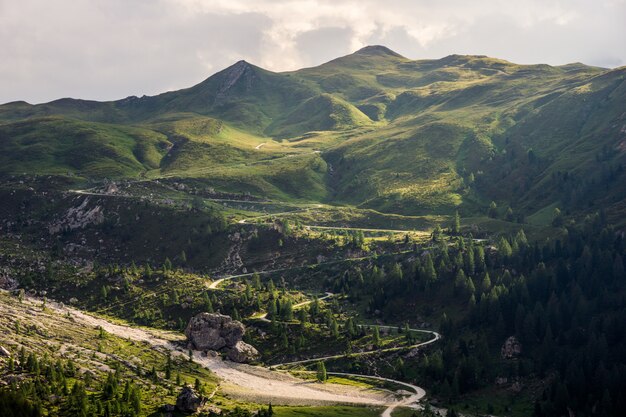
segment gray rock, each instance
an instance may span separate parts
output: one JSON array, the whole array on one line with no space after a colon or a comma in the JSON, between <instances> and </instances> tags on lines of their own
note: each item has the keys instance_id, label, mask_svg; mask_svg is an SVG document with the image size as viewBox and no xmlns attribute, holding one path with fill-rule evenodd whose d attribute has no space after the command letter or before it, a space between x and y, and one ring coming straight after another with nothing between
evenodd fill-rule
<instances>
[{"instance_id":1,"label":"gray rock","mask_svg":"<svg viewBox=\"0 0 626 417\"><path fill-rule=\"evenodd\" d=\"M501 348L501 357L504 359L511 359L517 357L521 354L522 350L522 345L515 336L511 336L506 339Z\"/></svg>"},{"instance_id":2,"label":"gray rock","mask_svg":"<svg viewBox=\"0 0 626 417\"><path fill-rule=\"evenodd\" d=\"M0 347L0 356L6 357L10 357L11 355L11 354L5 347L1 346Z\"/></svg>"},{"instance_id":3,"label":"gray rock","mask_svg":"<svg viewBox=\"0 0 626 417\"><path fill-rule=\"evenodd\" d=\"M201 313L191 319L185 331L185 334L194 349L203 351L212 350L219 350L226 347L231 348L241 339L245 333L245 328L242 323L235 321L230 317L225 315L214 313Z\"/></svg>"},{"instance_id":4,"label":"gray rock","mask_svg":"<svg viewBox=\"0 0 626 417\"><path fill-rule=\"evenodd\" d=\"M241 322L237 321L230 321L232 322L225 323L221 332L228 347L232 347L236 345L240 341L241 341L245 332L245 327Z\"/></svg>"},{"instance_id":5,"label":"gray rock","mask_svg":"<svg viewBox=\"0 0 626 417\"><path fill-rule=\"evenodd\" d=\"M14 278L10 276L0 274L0 289L11 290L15 290L18 286L18 281Z\"/></svg>"},{"instance_id":6,"label":"gray rock","mask_svg":"<svg viewBox=\"0 0 626 417\"><path fill-rule=\"evenodd\" d=\"M253 361L259 358L259 353L256 348L242 341L238 341L233 347L228 350L227 357L232 361L240 363L248 363Z\"/></svg>"},{"instance_id":7,"label":"gray rock","mask_svg":"<svg viewBox=\"0 0 626 417\"><path fill-rule=\"evenodd\" d=\"M181 412L188 413L195 413L201 407L206 403L207 399L201 395L196 392L192 387L188 386L184 386L178 396L176 402L176 409Z\"/></svg>"},{"instance_id":8,"label":"gray rock","mask_svg":"<svg viewBox=\"0 0 626 417\"><path fill-rule=\"evenodd\" d=\"M193 317L190 321L185 331L185 334L192 349L205 352L212 351L219 351L227 353L228 357L235 362L249 362L259 357L258 351L253 347L243 342L242 339L245 333L245 327L241 322L233 320L230 316L214 313L202 313Z\"/></svg>"},{"instance_id":9,"label":"gray rock","mask_svg":"<svg viewBox=\"0 0 626 417\"><path fill-rule=\"evenodd\" d=\"M91 208L89 206L89 197L86 197L78 207L73 207L67 210L61 218L49 224L48 228L49 234L56 234L66 230L84 229L87 226L92 224L97 225L103 223L105 219L103 207L97 205Z\"/></svg>"}]
</instances>

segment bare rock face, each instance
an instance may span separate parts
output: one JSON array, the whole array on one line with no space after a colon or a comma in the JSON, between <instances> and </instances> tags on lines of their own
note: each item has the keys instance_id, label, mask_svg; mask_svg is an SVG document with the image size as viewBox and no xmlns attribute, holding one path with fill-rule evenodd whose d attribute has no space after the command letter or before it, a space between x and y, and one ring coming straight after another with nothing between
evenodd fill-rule
<instances>
[{"instance_id":1,"label":"bare rock face","mask_svg":"<svg viewBox=\"0 0 626 417\"><path fill-rule=\"evenodd\" d=\"M511 336L506 339L501 349L501 357L504 359L511 359L519 356L522 350L522 346L515 336Z\"/></svg>"},{"instance_id":2,"label":"bare rock face","mask_svg":"<svg viewBox=\"0 0 626 417\"><path fill-rule=\"evenodd\" d=\"M241 60L225 70L225 76L219 86L215 99L215 104L219 104L223 100L231 95L231 90L237 85L241 85L245 91L249 91L252 87L254 82L257 77L253 68L250 64L245 61Z\"/></svg>"},{"instance_id":3,"label":"bare rock face","mask_svg":"<svg viewBox=\"0 0 626 417\"><path fill-rule=\"evenodd\" d=\"M83 229L92 224L97 225L103 223L105 219L104 215L104 211L102 207L98 205L91 208L89 206L89 197L86 197L79 206L68 209L62 217L53 222L48 227L49 234L55 234L67 230Z\"/></svg>"},{"instance_id":4,"label":"bare rock face","mask_svg":"<svg viewBox=\"0 0 626 417\"><path fill-rule=\"evenodd\" d=\"M195 391L192 387L188 386L184 386L178 396L176 402L176 409L181 412L186 413L195 413L201 407L206 403L207 399Z\"/></svg>"},{"instance_id":5,"label":"bare rock face","mask_svg":"<svg viewBox=\"0 0 626 417\"><path fill-rule=\"evenodd\" d=\"M222 351L228 353L228 357L232 360L238 362L248 362L258 357L258 351L253 347L243 342L242 339L245 332L245 327L241 322L233 320L230 316L214 313L202 313L193 317L190 321L185 331L187 338L192 349L202 351Z\"/></svg>"}]
</instances>

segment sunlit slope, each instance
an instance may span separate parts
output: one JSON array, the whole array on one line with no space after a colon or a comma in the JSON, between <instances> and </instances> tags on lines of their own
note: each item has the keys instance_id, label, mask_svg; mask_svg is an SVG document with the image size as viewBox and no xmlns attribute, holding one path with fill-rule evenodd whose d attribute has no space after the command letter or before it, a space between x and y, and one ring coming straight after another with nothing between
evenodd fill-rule
<instances>
[{"instance_id":1,"label":"sunlit slope","mask_svg":"<svg viewBox=\"0 0 626 417\"><path fill-rule=\"evenodd\" d=\"M361 126L372 124L372 121L362 112L351 104L340 98L327 94L323 94L308 99L299 105L292 111L288 113L283 117L279 117L273 124L268 127L267 131L278 137L285 137L287 138L297 136L313 131L346 130Z\"/></svg>"},{"instance_id":2,"label":"sunlit slope","mask_svg":"<svg viewBox=\"0 0 626 417\"><path fill-rule=\"evenodd\" d=\"M536 211L555 201L572 210L591 209L606 210L617 219L625 211L626 183L623 174L626 146L626 69L621 68L593 77L577 86L533 101L519 109L517 122L498 139L500 153L484 167L484 175L489 181L480 181L484 193L499 199L509 199L530 212Z\"/></svg>"},{"instance_id":3,"label":"sunlit slope","mask_svg":"<svg viewBox=\"0 0 626 417\"><path fill-rule=\"evenodd\" d=\"M150 130L135 127L87 122L51 117L46 117L4 124L0 124L0 172L5 173L72 174L92 178L110 178L135 177L149 170L158 168L162 158L167 152L171 145L166 136Z\"/></svg>"},{"instance_id":4,"label":"sunlit slope","mask_svg":"<svg viewBox=\"0 0 626 417\"><path fill-rule=\"evenodd\" d=\"M585 211L607 205L615 213L622 212L625 192L623 184L624 140L624 69L609 70L577 64L556 67L545 65L521 65L490 57L452 55L438 60L409 60L382 46L372 46L313 68L277 74L241 61L190 88L150 97L135 97L104 103L65 99L37 106L14 102L0 107L0 121L6 162L3 172L77 172L94 179L104 176L135 177L145 172L148 177L173 176L199 179L224 190L245 191L273 198L338 202L399 214L452 213L459 208L470 214L485 214L485 208L494 199L502 212L509 206L530 216L557 205ZM72 147L80 153L87 147L95 149L89 168L54 155L71 154ZM69 140L80 130L93 129L88 141ZM145 148L149 157L136 152L136 147ZM102 149L116 148L102 157Z\"/></svg>"}]
</instances>

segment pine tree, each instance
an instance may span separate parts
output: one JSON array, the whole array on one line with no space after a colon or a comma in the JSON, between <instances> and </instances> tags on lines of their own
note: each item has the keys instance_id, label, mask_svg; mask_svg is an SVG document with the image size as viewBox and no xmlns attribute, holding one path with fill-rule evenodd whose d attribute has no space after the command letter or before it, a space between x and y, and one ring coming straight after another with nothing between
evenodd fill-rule
<instances>
[{"instance_id":1,"label":"pine tree","mask_svg":"<svg viewBox=\"0 0 626 417\"><path fill-rule=\"evenodd\" d=\"M512 248L510 244L506 238L505 237L501 237L498 242L498 251L502 259L507 259L511 257L512 253Z\"/></svg>"},{"instance_id":2,"label":"pine tree","mask_svg":"<svg viewBox=\"0 0 626 417\"><path fill-rule=\"evenodd\" d=\"M148 264L147 263L144 267L144 276L147 278L151 278L152 274L152 269L150 265Z\"/></svg>"},{"instance_id":3,"label":"pine tree","mask_svg":"<svg viewBox=\"0 0 626 417\"><path fill-rule=\"evenodd\" d=\"M267 316L270 320L274 320L276 318L277 312L277 305L276 300L272 299L270 301L268 305L267 312Z\"/></svg>"},{"instance_id":4,"label":"pine tree","mask_svg":"<svg viewBox=\"0 0 626 417\"><path fill-rule=\"evenodd\" d=\"M204 292L203 297L204 310L209 313L213 313L214 311L213 305L209 296L207 292Z\"/></svg>"},{"instance_id":5,"label":"pine tree","mask_svg":"<svg viewBox=\"0 0 626 417\"><path fill-rule=\"evenodd\" d=\"M163 265L163 271L166 272L171 271L172 269L172 263L168 256L166 258Z\"/></svg>"},{"instance_id":6,"label":"pine tree","mask_svg":"<svg viewBox=\"0 0 626 417\"><path fill-rule=\"evenodd\" d=\"M459 269L457 272L455 279L454 284L455 295L461 294L464 292L468 292L467 283L467 278L463 270Z\"/></svg>"},{"instance_id":7,"label":"pine tree","mask_svg":"<svg viewBox=\"0 0 626 417\"><path fill-rule=\"evenodd\" d=\"M252 283L254 287L256 290L260 290L262 286L261 285L261 281L260 276L257 272L253 272L255 273L252 276Z\"/></svg>"},{"instance_id":8,"label":"pine tree","mask_svg":"<svg viewBox=\"0 0 626 417\"><path fill-rule=\"evenodd\" d=\"M434 284L437 280L437 275L431 255L430 256L430 252L426 257L424 268L424 273L427 285Z\"/></svg>"},{"instance_id":9,"label":"pine tree","mask_svg":"<svg viewBox=\"0 0 626 417\"><path fill-rule=\"evenodd\" d=\"M395 365L395 369L397 373L400 378L403 378L405 374L405 366L404 362L401 357L398 357L398 358Z\"/></svg>"},{"instance_id":10,"label":"pine tree","mask_svg":"<svg viewBox=\"0 0 626 417\"><path fill-rule=\"evenodd\" d=\"M307 313L305 309L302 308L298 310L298 319L300 322L300 323L302 326L308 322L308 318Z\"/></svg>"},{"instance_id":11,"label":"pine tree","mask_svg":"<svg viewBox=\"0 0 626 417\"><path fill-rule=\"evenodd\" d=\"M485 272L482 279L481 284L481 290L484 294L485 293L491 288L491 282L490 277L488 272Z\"/></svg>"},{"instance_id":12,"label":"pine tree","mask_svg":"<svg viewBox=\"0 0 626 417\"><path fill-rule=\"evenodd\" d=\"M315 296L312 303L310 305L310 314L312 317L316 317L319 313L320 311L320 307L319 300L317 296Z\"/></svg>"},{"instance_id":13,"label":"pine tree","mask_svg":"<svg viewBox=\"0 0 626 417\"><path fill-rule=\"evenodd\" d=\"M527 238L523 229L520 229L517 233L515 237L515 240L520 248L528 246L528 242Z\"/></svg>"},{"instance_id":14,"label":"pine tree","mask_svg":"<svg viewBox=\"0 0 626 417\"><path fill-rule=\"evenodd\" d=\"M124 389L122 396L122 400L127 402L130 398L131 390L130 382L128 379L125 384Z\"/></svg>"},{"instance_id":15,"label":"pine tree","mask_svg":"<svg viewBox=\"0 0 626 417\"><path fill-rule=\"evenodd\" d=\"M291 300L287 300L282 306L281 311L281 318L285 321L289 321L293 320L293 308Z\"/></svg>"},{"instance_id":16,"label":"pine tree","mask_svg":"<svg viewBox=\"0 0 626 417\"><path fill-rule=\"evenodd\" d=\"M333 318L331 321L330 327L331 329L331 333L336 340L339 336L339 330L337 321Z\"/></svg>"},{"instance_id":17,"label":"pine tree","mask_svg":"<svg viewBox=\"0 0 626 417\"><path fill-rule=\"evenodd\" d=\"M401 281L403 278L403 272L401 267L399 263L395 262L389 274L389 278L392 280L397 281Z\"/></svg>"},{"instance_id":18,"label":"pine tree","mask_svg":"<svg viewBox=\"0 0 626 417\"><path fill-rule=\"evenodd\" d=\"M133 387L131 391L131 396L130 400L131 406L136 415L140 414L142 407L141 393L139 389L137 387Z\"/></svg>"},{"instance_id":19,"label":"pine tree","mask_svg":"<svg viewBox=\"0 0 626 417\"><path fill-rule=\"evenodd\" d=\"M327 374L325 365L323 361L319 361L317 364L317 370L316 374L317 378L318 381L324 383L327 379Z\"/></svg>"},{"instance_id":20,"label":"pine tree","mask_svg":"<svg viewBox=\"0 0 626 417\"><path fill-rule=\"evenodd\" d=\"M513 211L511 207L508 207L506 212L505 219L510 222L512 222L515 220Z\"/></svg>"},{"instance_id":21,"label":"pine tree","mask_svg":"<svg viewBox=\"0 0 626 417\"><path fill-rule=\"evenodd\" d=\"M171 373L172 363L171 356L172 355L168 354L167 359L165 370L165 378L169 380L171 377Z\"/></svg>"},{"instance_id":22,"label":"pine tree","mask_svg":"<svg viewBox=\"0 0 626 417\"><path fill-rule=\"evenodd\" d=\"M553 212L553 214L552 225L555 227L559 227L563 226L564 222L563 216L561 211L559 208L555 208Z\"/></svg>"},{"instance_id":23,"label":"pine tree","mask_svg":"<svg viewBox=\"0 0 626 417\"><path fill-rule=\"evenodd\" d=\"M489 217L494 218L496 218L498 214L497 209L497 205L493 200L490 204L488 212Z\"/></svg>"},{"instance_id":24,"label":"pine tree","mask_svg":"<svg viewBox=\"0 0 626 417\"><path fill-rule=\"evenodd\" d=\"M452 228L452 232L455 234L459 234L461 230L461 223L460 216L458 210L455 213Z\"/></svg>"},{"instance_id":25,"label":"pine tree","mask_svg":"<svg viewBox=\"0 0 626 417\"><path fill-rule=\"evenodd\" d=\"M380 334L378 326L374 326L373 333L373 342L374 346L378 347L380 344Z\"/></svg>"}]
</instances>

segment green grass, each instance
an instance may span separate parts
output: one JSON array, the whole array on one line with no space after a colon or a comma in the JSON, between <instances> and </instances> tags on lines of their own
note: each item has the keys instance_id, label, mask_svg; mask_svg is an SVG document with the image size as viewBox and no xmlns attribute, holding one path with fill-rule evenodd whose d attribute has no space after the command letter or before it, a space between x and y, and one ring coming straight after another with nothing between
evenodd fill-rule
<instances>
[{"instance_id":1,"label":"green grass","mask_svg":"<svg viewBox=\"0 0 626 417\"><path fill-rule=\"evenodd\" d=\"M279 137L291 137L300 135L308 132L322 130L344 130L363 125L372 124L372 122L366 115L349 103L341 99L328 94L324 94L311 98L303 102L284 118L278 120L268 127L269 132Z\"/></svg>"},{"instance_id":2,"label":"green grass","mask_svg":"<svg viewBox=\"0 0 626 417\"><path fill-rule=\"evenodd\" d=\"M90 178L103 178L134 177L150 169L157 168L170 143L165 136L152 131L131 127L71 120L54 117L49 117L5 124L0 124L0 173L15 173L60 174L71 173Z\"/></svg>"},{"instance_id":3,"label":"green grass","mask_svg":"<svg viewBox=\"0 0 626 417\"><path fill-rule=\"evenodd\" d=\"M277 406L273 408L276 417L378 417L382 409L361 407L336 406L314 407L279 407Z\"/></svg>"},{"instance_id":4,"label":"green grass","mask_svg":"<svg viewBox=\"0 0 626 417\"><path fill-rule=\"evenodd\" d=\"M626 181L614 179L606 188L593 186L605 182L606 172L626 163L620 108L626 94L624 68L605 70L578 64L573 66L521 65L489 57L452 55L438 60L409 60L383 47L369 47L317 67L277 74L243 62L237 63L193 87L156 96L101 103L67 99L36 106L16 102L0 107L0 173L70 174L95 179L145 176L149 178L178 177L201 180L216 189L250 193L279 200L334 203L399 215L449 215L459 208L464 217L481 214L492 200L528 216L539 226L546 224L542 210L553 205L573 204L578 213L605 208L610 219L622 219ZM555 179L566 172L572 177L566 185ZM530 149L535 159L529 163Z\"/></svg>"},{"instance_id":5,"label":"green grass","mask_svg":"<svg viewBox=\"0 0 626 417\"><path fill-rule=\"evenodd\" d=\"M165 403L175 403L178 388L175 384L176 375L180 373L182 383L193 383L197 377L210 393L217 384L218 380L211 372L181 358L173 358L172 378L168 381L163 370L168 358L165 352L153 349L147 344L131 341L106 333L101 338L99 329L80 323L74 318L48 308L42 308L40 301L19 303L17 298L2 292L0 296L0 309L11 312L0 318L0 344L6 348L15 356L23 345L27 351L37 354L40 358L46 356L52 361L73 359L78 369L92 374L95 381L103 381L106 377L106 372L120 364L122 382L130 378L141 390L142 394L143 416L156 412ZM154 381L147 373L154 366L158 373L158 382ZM54 412L56 406L52 402L49 409ZM5 377L6 370L3 366L0 372ZM18 332L15 322L20 324ZM89 395L99 395L96 391Z\"/></svg>"},{"instance_id":6,"label":"green grass","mask_svg":"<svg viewBox=\"0 0 626 417\"><path fill-rule=\"evenodd\" d=\"M513 417L520 417L532 415L534 409L533 402L529 396L528 392L521 394L516 394L508 390L495 387L488 387L468 395L457 403L450 405L460 413L481 414L487 414L491 407L495 415L505 415Z\"/></svg>"}]
</instances>

